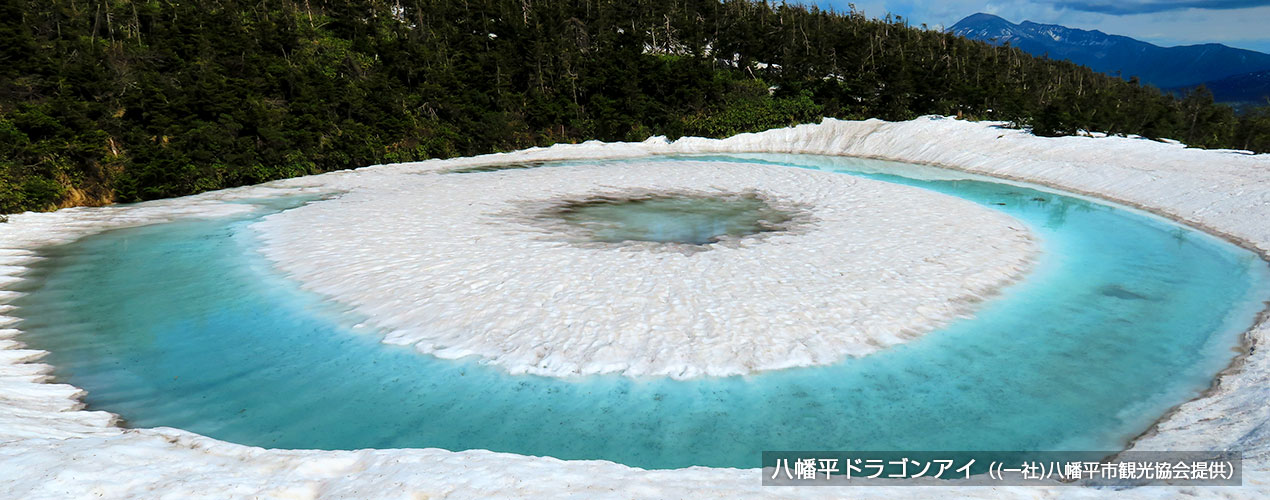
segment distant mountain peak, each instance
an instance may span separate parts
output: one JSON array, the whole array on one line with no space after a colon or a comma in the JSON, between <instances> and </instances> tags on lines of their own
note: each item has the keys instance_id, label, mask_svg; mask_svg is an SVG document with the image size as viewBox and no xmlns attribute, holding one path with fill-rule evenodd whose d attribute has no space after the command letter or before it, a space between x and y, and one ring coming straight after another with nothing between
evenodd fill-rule
<instances>
[{"instance_id":1,"label":"distant mountain peak","mask_svg":"<svg viewBox=\"0 0 1270 500\"><path fill-rule=\"evenodd\" d=\"M998 21L1008 23L1010 22L994 14L984 13L980 12L980 13L971 14L960 21L959 23L964 23L969 22L976 23Z\"/></svg>"},{"instance_id":2,"label":"distant mountain peak","mask_svg":"<svg viewBox=\"0 0 1270 500\"><path fill-rule=\"evenodd\" d=\"M1031 54L1070 61L1087 66L1096 71L1128 78L1138 76L1142 82L1162 88L1181 87L1257 71L1270 70L1270 54L1238 49L1215 43L1173 47L1162 47L1125 36L1109 34L1096 30L1086 30L1054 24L1045 24L1027 21L1016 24L993 14L976 13L961 20L948 29L953 34L998 45L1007 43Z\"/></svg>"}]
</instances>

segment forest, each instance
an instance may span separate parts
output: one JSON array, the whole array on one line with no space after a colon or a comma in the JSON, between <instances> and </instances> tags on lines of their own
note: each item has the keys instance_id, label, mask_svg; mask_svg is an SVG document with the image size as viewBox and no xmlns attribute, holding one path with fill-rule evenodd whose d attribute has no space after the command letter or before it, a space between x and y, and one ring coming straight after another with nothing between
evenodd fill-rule
<instances>
[{"instance_id":1,"label":"forest","mask_svg":"<svg viewBox=\"0 0 1270 500\"><path fill-rule=\"evenodd\" d=\"M928 113L1006 122L1049 136L1091 131L1179 140L1191 146L1270 152L1270 106L1237 114L1201 88L1181 98L1069 63L1030 56L1016 49L971 41L893 17L872 20L855 11L832 12L804 6L745 0L208 0L3 0L0 4L0 213L148 200L373 164L478 154L592 139L640 141L652 135L717 137L817 121L822 118L906 120Z\"/></svg>"}]
</instances>

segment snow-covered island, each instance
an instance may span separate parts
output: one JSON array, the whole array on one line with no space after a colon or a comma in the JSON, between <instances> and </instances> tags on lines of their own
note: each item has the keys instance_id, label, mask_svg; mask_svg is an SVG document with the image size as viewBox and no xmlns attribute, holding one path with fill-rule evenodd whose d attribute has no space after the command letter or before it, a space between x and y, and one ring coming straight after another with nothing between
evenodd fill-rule
<instances>
[{"instance_id":1,"label":"snow-covered island","mask_svg":"<svg viewBox=\"0 0 1270 500\"><path fill-rule=\"evenodd\" d=\"M1207 229L1266 254L1270 240L1270 156L1230 151L1204 151L1136 138L1040 138L993 124L929 117L901 123L835 121L714 140L692 138L616 144L586 143L464 159L372 167L137 205L16 215L0 228L0 286L11 297L38 248L114 227L160 222L190 215L224 215L249 209L230 201L293 193L346 193L343 198L276 215L259 224L268 257L311 289L359 308L386 330L408 332L385 340L412 344L439 355L479 355L511 371L560 374L613 372L686 376L778 368L795 353L767 354L751 345L745 357L691 350L662 364L659 346L642 353L628 346L609 354L592 345L543 353L524 351L518 341L457 343L408 333L419 319L407 313L381 314L374 305L407 292L375 277L374 263L354 256L387 254L419 271L403 277L410 289L460 268L492 280L526 272L525 282L567 278L570 273L532 275L534 264L616 266L615 272L638 272L640 265L672 266L680 279L698 264L726 254L757 266L746 272L797 273L797 279L835 294L821 274L841 266L876 266L865 252L794 254L843 245L841 234L870 234L872 246L903 236L889 255L895 268L908 268L942 250L941 262L913 274L914 301L937 305L916 323L880 322L848 343L809 345L825 357L806 356L791 364L826 363L891 345L965 311L966 297L988 293L1023 273L1033 249L1026 232L1009 218L944 195L831 174L760 168L732 177L726 165L691 170L672 164L595 169L564 167L517 172L518 179L537 179L513 193L491 175L441 175L445 170L504 162L629 157L664 153L765 152L851 155L917 163L1042 184L1122 202ZM106 497L420 498L584 495L599 498L654 498L839 497L844 491L831 488L763 488L755 470L701 468L648 471L604 461L571 461L480 451L452 452L433 449L337 451L268 450L227 443L175 429L122 429L108 413L83 411L78 388L48 383L50 367L37 363L43 353L23 348L11 316L0 321L0 496L23 498ZM511 202L585 194L599 183L607 193L631 188L730 192L761 189L770 198L805 207L818 231L773 233L751 248L743 240L702 253L610 252L546 239L509 225L493 225L477 234L437 234L410 215L410 198L423 189L451 210L425 222L443 224L504 212ZM1263 351L1244 354L1205 396L1180 406L1133 445L1142 450L1236 449L1245 453L1243 488L1139 488L1115 492L1122 497L1198 495L1259 498L1270 495L1270 407L1265 406L1270 366ZM852 487L852 497L1088 497L1094 492L1079 488L896 488ZM458 308L481 291L439 287L428 291ZM860 309L887 319L913 303L871 303L862 297ZM448 246L479 236L491 254L462 255ZM530 313L535 297L529 291L499 316L525 311L527 321L547 321ZM813 267L765 269L767 252L785 263L815 258ZM582 296L557 303L588 319L593 302ZM1258 345L1270 331L1264 319L1247 333L1247 345ZM529 259L516 268L482 267L489 261L513 257ZM306 248L288 240L287 226L306 228ZM451 318L453 329L489 322L490 317ZM615 277L594 285L594 293L621 293L604 288L626 282ZM566 335L586 338L595 332L584 322ZM829 314L812 320L833 329L840 319ZM879 207L865 219L854 219L866 205ZM721 316L720 326L754 319ZM867 287L877 283L868 275L850 278ZM685 281L661 286L704 287ZM458 267L436 271L442 260ZM427 251L399 250L427 244ZM344 288L346 275L360 280Z\"/></svg>"},{"instance_id":2,"label":"snow-covered island","mask_svg":"<svg viewBox=\"0 0 1270 500\"><path fill-rule=\"evenodd\" d=\"M1035 248L1023 223L968 201L922 189L838 174L777 166L660 161L522 169L474 174L444 174L453 165L442 161L344 179L340 197L275 214L256 224L268 257L307 288L355 308L393 344L409 345L444 359L477 355L513 373L559 376L613 373L675 377L740 375L758 371L832 363L904 342L966 312L1026 271ZM521 219L530 205L628 192L724 194L758 192L772 204L802 213L789 229L722 242L705 251L667 251L666 244L578 245L562 230Z\"/></svg>"}]
</instances>

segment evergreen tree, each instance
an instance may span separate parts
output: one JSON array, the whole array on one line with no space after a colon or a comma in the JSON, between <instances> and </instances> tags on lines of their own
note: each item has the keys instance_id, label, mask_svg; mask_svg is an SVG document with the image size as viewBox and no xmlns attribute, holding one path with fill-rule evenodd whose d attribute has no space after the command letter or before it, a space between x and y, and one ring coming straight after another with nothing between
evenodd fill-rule
<instances>
[{"instance_id":1,"label":"evergreen tree","mask_svg":"<svg viewBox=\"0 0 1270 500\"><path fill-rule=\"evenodd\" d=\"M1270 113L1263 109L1237 115L1201 88L1181 99L1078 66L907 25L902 18L866 19L862 14L748 0L277 0L193 2L162 0L10 0L0 3L0 212L153 199L378 163L485 153L584 140L642 140L651 135L717 137L831 118L904 120L928 113L1010 121L1050 136L1083 130L1181 139L1191 145L1270 151Z\"/></svg>"}]
</instances>

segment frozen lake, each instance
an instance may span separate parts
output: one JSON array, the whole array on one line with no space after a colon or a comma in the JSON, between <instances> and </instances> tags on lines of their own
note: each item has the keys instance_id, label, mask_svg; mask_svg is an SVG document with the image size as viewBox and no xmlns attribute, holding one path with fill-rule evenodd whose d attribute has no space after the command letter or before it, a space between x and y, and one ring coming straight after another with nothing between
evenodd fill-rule
<instances>
[{"instance_id":1,"label":"frozen lake","mask_svg":"<svg viewBox=\"0 0 1270 500\"><path fill-rule=\"evenodd\" d=\"M177 222L108 232L51 250L34 277L37 287L17 302L24 342L47 351L60 379L87 390L89 407L114 412L136 427L172 426L229 441L266 447L335 449L421 447L492 450L569 459L604 459L644 468L757 467L761 450L958 450L1119 449L1171 407L1198 395L1233 356L1239 333L1250 326L1269 290L1266 264L1252 253L1208 235L1155 217L1079 198L989 181L928 178L884 162L815 156L745 155L686 158L695 161L749 162L828 170L921 187L967 199L1025 221L1045 250L1035 270L976 313L915 341L829 366L787 369L746 376L676 380L659 377L594 376L572 379L516 375L473 361L440 359L380 343L378 337L350 327L360 319L300 289L252 250L259 244L246 227L260 217L306 200L271 200L250 216Z\"/></svg>"}]
</instances>

